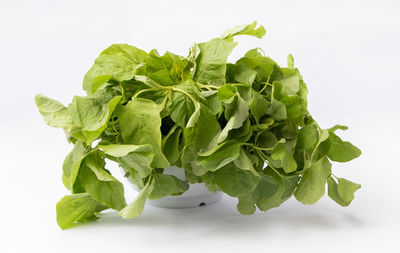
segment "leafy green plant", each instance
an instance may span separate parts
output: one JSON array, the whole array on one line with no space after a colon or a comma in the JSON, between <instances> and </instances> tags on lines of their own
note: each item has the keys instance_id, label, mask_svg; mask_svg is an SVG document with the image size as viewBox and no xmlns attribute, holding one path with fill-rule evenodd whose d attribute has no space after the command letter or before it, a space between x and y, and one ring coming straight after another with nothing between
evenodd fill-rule
<instances>
[{"instance_id":1,"label":"leafy green plant","mask_svg":"<svg viewBox=\"0 0 400 253\"><path fill-rule=\"evenodd\" d=\"M253 214L257 208L264 211L277 207L293 195L303 204L315 204L325 193L325 188L328 183L328 195L341 206L348 206L354 197L354 192L361 186L348 180L334 176L331 171L331 161L347 162L362 154L359 149L336 135L336 130L346 130L347 127L338 125L328 129L321 129L307 110L307 88L291 56L288 57L288 67L281 67L259 49L252 49L235 63L228 63L227 59L237 43L232 39L239 35L247 35L263 38L266 29L255 22L248 25L237 26L227 31L220 37L193 46L187 58L168 52L161 56L156 50L147 52L126 44L114 44L102 52L83 79L83 88L88 96L75 96L67 107L56 101L39 94L35 98L36 104L46 123L53 127L62 128L74 147L63 162L63 183L72 194L61 199L57 206L57 222L61 228L68 228L76 223L97 219L96 214L108 208L117 210L123 218L134 218L140 216L147 198L154 199L183 194L189 187L189 183L204 183L211 192L222 191L238 200L237 210L243 214ZM124 187L105 167L106 159L117 162L141 190L136 199L127 205L124 196ZM164 173L162 169L173 165L184 169L187 183Z\"/></svg>"}]
</instances>

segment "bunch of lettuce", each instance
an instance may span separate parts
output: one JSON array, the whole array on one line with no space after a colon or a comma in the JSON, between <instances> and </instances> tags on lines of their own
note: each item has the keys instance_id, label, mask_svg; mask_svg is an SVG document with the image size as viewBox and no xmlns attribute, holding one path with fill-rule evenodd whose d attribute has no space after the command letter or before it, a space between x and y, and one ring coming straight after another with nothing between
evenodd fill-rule
<instances>
[{"instance_id":1,"label":"bunch of lettuce","mask_svg":"<svg viewBox=\"0 0 400 253\"><path fill-rule=\"evenodd\" d=\"M36 104L46 123L53 127L62 128L74 147L63 163L63 183L72 194L62 198L57 205L57 222L61 228L68 228L76 223L99 219L96 214L109 208L117 210L123 218L135 218L141 214L147 198L154 199L183 194L189 187L188 183L204 183L211 192L221 191L238 199L237 210L243 214L253 214L258 206L263 212L278 206L293 195L303 204L313 204L323 196L328 184L328 195L341 206L349 205L360 185L332 174L330 161L347 162L362 154L359 149L338 137L335 132L348 127L338 125L328 129L321 129L307 110L307 88L298 70L294 65L292 55L288 56L288 67L281 67L259 49L252 49L235 63L228 63L227 58L236 45L232 38L239 35L248 35L262 38L266 30L255 22L249 25L237 26L227 31L220 37L193 46L187 58L168 52L161 56L154 49L148 53L128 44L114 44L102 52L83 79L83 88L88 96L75 96L67 107L56 101L39 94L35 98ZM141 190L136 199L128 205L125 200L123 186L105 167L107 159L118 163ZM163 174L163 169L174 165L184 169L186 182L170 175Z\"/></svg>"}]
</instances>

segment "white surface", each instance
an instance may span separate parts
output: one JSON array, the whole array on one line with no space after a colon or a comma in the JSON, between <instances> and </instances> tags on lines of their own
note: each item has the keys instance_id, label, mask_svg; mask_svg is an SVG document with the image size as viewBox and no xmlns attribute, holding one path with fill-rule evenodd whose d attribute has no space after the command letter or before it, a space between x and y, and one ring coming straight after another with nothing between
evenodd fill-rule
<instances>
[{"instance_id":1,"label":"white surface","mask_svg":"<svg viewBox=\"0 0 400 253\"><path fill-rule=\"evenodd\" d=\"M399 116L400 68L400 1L159 1L2 1L0 3L0 89L0 113L1 199L0 252L145 252L239 252L255 250L265 252L399 252L399 185L400 167L399 163L400 123ZM55 204L66 192L61 181L61 163L71 148L64 140L62 131L45 126L33 103L33 95L40 92L66 103L70 102L73 95L82 94L81 83L83 76L101 50L113 43L126 42L147 50L158 48L161 53L167 49L185 56L190 45L195 41L204 41L218 35L231 26L249 22L257 20L266 26L268 33L263 40L242 38L231 59L234 60L247 49L259 46L280 63L285 64L287 53L292 53L310 90L309 109L322 127L329 127L336 123L350 125L350 130L341 134L363 150L362 157L346 165L334 164L334 173L358 182L363 186L350 207L341 209L326 196L315 206L303 206L292 199L279 208L250 216L240 216L235 209L235 201L227 197L215 205L194 209L171 210L147 206L141 217L135 220L123 220L114 213L106 214L101 220L65 231L58 229L55 220ZM127 188L127 197L130 201L135 194Z\"/></svg>"},{"instance_id":2,"label":"white surface","mask_svg":"<svg viewBox=\"0 0 400 253\"><path fill-rule=\"evenodd\" d=\"M178 196L168 196L160 199L154 200L147 199L146 204L159 207L168 208L191 208L198 207L201 205L210 205L222 199L222 192L220 191L213 193L208 190L206 186L202 183L190 184L189 182L189 189L182 194ZM186 180L185 174L183 169L175 166L171 166L164 169L163 174L172 175L176 177L181 180ZM132 178L128 177L127 180L131 183L130 185L136 192L140 192L140 190L135 184ZM120 168L120 169L125 175L124 169Z\"/></svg>"}]
</instances>

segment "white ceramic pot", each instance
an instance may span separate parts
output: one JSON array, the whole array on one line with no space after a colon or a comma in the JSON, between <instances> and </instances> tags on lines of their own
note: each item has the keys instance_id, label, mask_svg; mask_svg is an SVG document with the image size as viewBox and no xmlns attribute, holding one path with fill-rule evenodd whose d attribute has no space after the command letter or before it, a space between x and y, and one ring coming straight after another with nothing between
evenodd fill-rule
<instances>
[{"instance_id":1,"label":"white ceramic pot","mask_svg":"<svg viewBox=\"0 0 400 253\"><path fill-rule=\"evenodd\" d=\"M189 189L180 196L169 196L156 200L152 200L148 199L146 203L153 206L168 208L189 208L198 207L204 205L209 205L218 201L222 199L222 192L218 191L215 193L210 192L203 183L198 183L194 184L189 184ZM164 169L164 174L172 175L176 177L181 180L185 180L185 174L183 169L175 166L172 166ZM131 183L132 187L135 191L140 191L136 185L134 184L132 179L129 176L128 179Z\"/></svg>"}]
</instances>

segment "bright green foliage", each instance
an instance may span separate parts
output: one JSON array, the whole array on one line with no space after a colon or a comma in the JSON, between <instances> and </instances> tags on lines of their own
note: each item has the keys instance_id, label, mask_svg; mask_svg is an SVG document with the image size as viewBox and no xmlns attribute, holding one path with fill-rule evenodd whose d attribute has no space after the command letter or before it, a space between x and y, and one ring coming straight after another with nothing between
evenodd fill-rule
<instances>
[{"instance_id":1,"label":"bright green foliage","mask_svg":"<svg viewBox=\"0 0 400 253\"><path fill-rule=\"evenodd\" d=\"M328 154L329 158L333 161L342 162L347 162L352 160L360 156L361 155L361 151L356 147L350 143L342 141L336 134L331 131L329 134L329 140L331 144Z\"/></svg>"},{"instance_id":2,"label":"bright green foliage","mask_svg":"<svg viewBox=\"0 0 400 253\"><path fill-rule=\"evenodd\" d=\"M69 112L72 117L75 126L80 128L87 141L89 144L93 141L104 131L115 108L118 104L121 99L121 96L112 97L112 93L100 92L98 94L86 97L80 97L78 96L74 97L72 102L68 108Z\"/></svg>"},{"instance_id":3,"label":"bright green foliage","mask_svg":"<svg viewBox=\"0 0 400 253\"><path fill-rule=\"evenodd\" d=\"M83 89L88 92L88 94L94 93L100 87L110 79L114 79L120 81L132 79L137 69L144 61L147 55L147 53L135 47L125 44L114 44L102 52L85 76L83 82Z\"/></svg>"},{"instance_id":4,"label":"bright green foliage","mask_svg":"<svg viewBox=\"0 0 400 253\"><path fill-rule=\"evenodd\" d=\"M135 200L119 212L120 216L126 219L136 218L140 215L143 210L145 203L150 191L152 190L153 186L152 181L149 179L147 183L143 188L139 194L135 199Z\"/></svg>"},{"instance_id":5,"label":"bright green foliage","mask_svg":"<svg viewBox=\"0 0 400 253\"><path fill-rule=\"evenodd\" d=\"M126 204L124 196L124 189L122 184L116 179L110 175L108 171L106 171L104 167L105 165L104 159L103 159L97 155L92 154L87 157L81 167L78 177L79 182L88 194L94 199L101 204L117 210L120 210L127 205Z\"/></svg>"},{"instance_id":6,"label":"bright green foliage","mask_svg":"<svg viewBox=\"0 0 400 253\"><path fill-rule=\"evenodd\" d=\"M338 184L332 176L328 180L328 195L341 206L348 206L354 198L354 194L357 190L361 188L361 185L355 183L343 178L337 178Z\"/></svg>"},{"instance_id":7,"label":"bright green foliage","mask_svg":"<svg viewBox=\"0 0 400 253\"><path fill-rule=\"evenodd\" d=\"M57 222L61 229L65 229L70 227L77 223L91 221L99 219L96 214L108 208L99 203L93 199L86 193L81 193L63 197L56 205L57 215Z\"/></svg>"},{"instance_id":8,"label":"bright green foliage","mask_svg":"<svg viewBox=\"0 0 400 253\"><path fill-rule=\"evenodd\" d=\"M321 159L316 163L315 163L303 174L299 184L294 194L298 201L304 204L313 204L317 202L325 193L325 186L328 178L331 173L331 164L326 157Z\"/></svg>"},{"instance_id":9,"label":"bright green foliage","mask_svg":"<svg viewBox=\"0 0 400 253\"><path fill-rule=\"evenodd\" d=\"M153 147L154 157L152 164L154 167L161 168L168 167L170 164L162 152L161 147L161 134L160 130L161 124L161 119L160 114L162 107L150 100L134 98L126 106L120 115L120 126L123 143L140 145L141 144L149 144Z\"/></svg>"},{"instance_id":10,"label":"bright green foliage","mask_svg":"<svg viewBox=\"0 0 400 253\"><path fill-rule=\"evenodd\" d=\"M152 146L148 144L140 145L116 144L111 144L109 145L99 145L98 147L102 149L105 153L121 164L122 167L128 167L136 171L142 178L147 177L151 173L152 169L151 164L153 160L154 156L153 150Z\"/></svg>"},{"instance_id":11,"label":"bright green foliage","mask_svg":"<svg viewBox=\"0 0 400 253\"><path fill-rule=\"evenodd\" d=\"M47 125L63 129L69 142L75 145L63 162L63 183L72 194L64 197L57 205L57 222L63 230L77 223L98 219L96 214L106 209L116 209L123 218L137 218L143 210L146 200L181 195L189 189L189 183L203 183L211 192L222 191L238 200L237 210L243 214L253 214L257 209L264 211L277 207L294 195L302 204L313 204L323 196L328 184L328 195L341 206L349 205L360 185L332 174L332 162L347 162L361 155L360 149L336 135L335 130L347 130L345 126L338 125L322 130L307 110L307 87L290 54L287 59L287 67L281 67L260 49L252 49L234 63L228 62L228 58L237 43L233 40L241 34L261 38L266 34L264 27L255 23L230 28L219 37L193 46L186 57L167 52L161 56L155 49L148 52L126 44L115 44L104 50L84 77L83 86L87 96L75 96L67 107L40 94L35 97L35 102ZM125 203L123 186L106 167L106 160L117 162L131 180L141 191L132 203ZM164 168L174 165L183 169L186 177L185 181L164 173Z\"/></svg>"},{"instance_id":12,"label":"bright green foliage","mask_svg":"<svg viewBox=\"0 0 400 253\"><path fill-rule=\"evenodd\" d=\"M66 107L59 102L39 94L35 96L35 102L38 108L44 119L45 123L52 127L61 128L68 130L73 126L73 122L71 116Z\"/></svg>"},{"instance_id":13,"label":"bright green foliage","mask_svg":"<svg viewBox=\"0 0 400 253\"><path fill-rule=\"evenodd\" d=\"M64 161L63 166L63 181L66 188L73 191L73 187L75 183L77 177L83 160L86 156L88 153L89 148L84 144L78 141L79 142L76 142L73 149L67 156Z\"/></svg>"}]
</instances>

